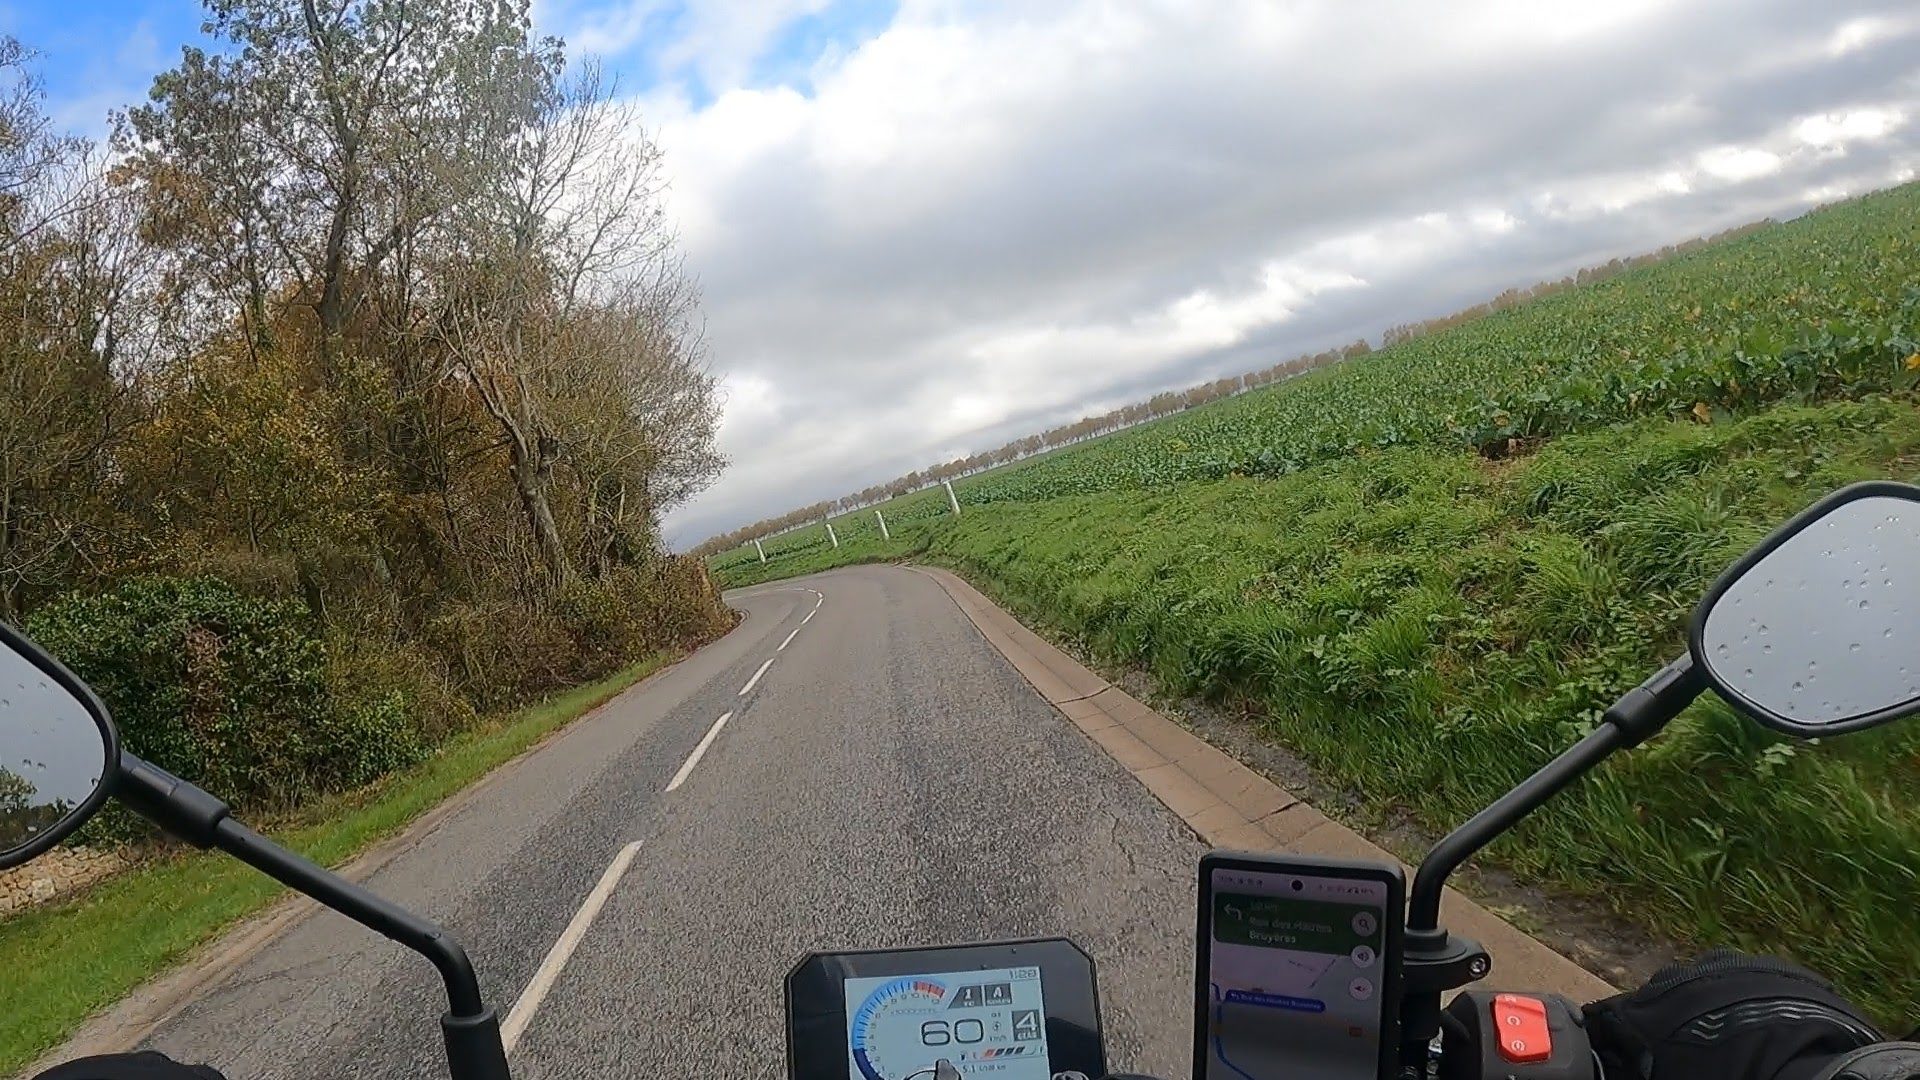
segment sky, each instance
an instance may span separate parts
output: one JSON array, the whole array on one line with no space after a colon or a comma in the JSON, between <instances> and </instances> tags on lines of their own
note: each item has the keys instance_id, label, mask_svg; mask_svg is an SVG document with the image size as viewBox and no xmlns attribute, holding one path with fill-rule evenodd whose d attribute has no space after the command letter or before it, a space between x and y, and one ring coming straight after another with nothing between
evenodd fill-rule
<instances>
[{"instance_id":1,"label":"sky","mask_svg":"<svg viewBox=\"0 0 1920 1080\"><path fill-rule=\"evenodd\" d=\"M732 465L711 489L667 515L667 538L678 545L1155 393L1350 341L1605 260L1915 178L1920 155L1920 12L1907 0L1614 0L1566 4L1540 0L1221 0L535 0L535 24L616 75L665 153L668 208L704 295L705 343L726 402L719 443ZM103 132L108 109L141 100L153 76L199 35L199 6L181 0L0 0L0 28L37 48L54 116L77 132Z\"/></svg>"}]
</instances>

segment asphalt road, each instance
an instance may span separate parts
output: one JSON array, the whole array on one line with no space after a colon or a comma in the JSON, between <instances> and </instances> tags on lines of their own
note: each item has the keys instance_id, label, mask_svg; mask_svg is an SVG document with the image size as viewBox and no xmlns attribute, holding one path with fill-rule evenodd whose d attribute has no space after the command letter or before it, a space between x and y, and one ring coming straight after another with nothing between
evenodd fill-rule
<instances>
[{"instance_id":1,"label":"asphalt road","mask_svg":"<svg viewBox=\"0 0 1920 1080\"><path fill-rule=\"evenodd\" d=\"M754 1077L783 1075L782 978L803 951L1058 935L1073 937L1098 963L1110 1066L1184 1077L1189 1053L1193 875L1201 843L1145 789L1046 704L979 635L934 581L901 568L854 568L729 594L748 617L732 634L611 703L489 786L369 880L370 887L445 924L469 946L490 1000L505 1016L622 848L637 840L638 851L533 1014L512 1057L516 1077ZM182 1059L214 1063L234 1079L445 1076L437 1022L445 1000L426 962L332 914L320 914L271 944L157 1030L150 1043ZM732 714L689 772L683 767L721 715Z\"/></svg>"}]
</instances>

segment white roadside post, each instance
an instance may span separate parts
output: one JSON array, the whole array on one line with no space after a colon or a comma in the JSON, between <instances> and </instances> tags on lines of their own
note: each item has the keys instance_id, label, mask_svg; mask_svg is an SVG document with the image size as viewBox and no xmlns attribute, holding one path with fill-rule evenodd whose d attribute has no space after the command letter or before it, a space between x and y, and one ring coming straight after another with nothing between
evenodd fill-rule
<instances>
[{"instance_id":1,"label":"white roadside post","mask_svg":"<svg viewBox=\"0 0 1920 1080\"><path fill-rule=\"evenodd\" d=\"M837 550L840 546L837 536L833 527L829 521L824 523L826 530L833 547Z\"/></svg>"},{"instance_id":2,"label":"white roadside post","mask_svg":"<svg viewBox=\"0 0 1920 1080\"><path fill-rule=\"evenodd\" d=\"M759 556L759 560L762 564L766 564L767 558L760 540L756 539L753 542Z\"/></svg>"},{"instance_id":3,"label":"white roadside post","mask_svg":"<svg viewBox=\"0 0 1920 1080\"><path fill-rule=\"evenodd\" d=\"M891 539L889 530L883 514L880 510L876 509L875 514L877 520L884 539L889 540Z\"/></svg>"},{"instance_id":4,"label":"white roadside post","mask_svg":"<svg viewBox=\"0 0 1920 1080\"><path fill-rule=\"evenodd\" d=\"M948 496L952 512L957 517L960 513L960 507L950 481L943 480L942 482Z\"/></svg>"}]
</instances>

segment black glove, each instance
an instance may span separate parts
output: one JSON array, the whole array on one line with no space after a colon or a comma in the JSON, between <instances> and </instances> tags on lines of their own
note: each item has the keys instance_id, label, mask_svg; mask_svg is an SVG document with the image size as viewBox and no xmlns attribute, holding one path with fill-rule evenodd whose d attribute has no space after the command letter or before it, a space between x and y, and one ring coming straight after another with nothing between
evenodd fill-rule
<instances>
[{"instance_id":1,"label":"black glove","mask_svg":"<svg viewBox=\"0 0 1920 1080\"><path fill-rule=\"evenodd\" d=\"M1585 1010L1590 1041L1610 1080L1646 1080L1682 1077L1711 1077L1732 1080L1812 1080L1840 1056L1886 1039L1871 1022L1818 975L1787 962L1717 949L1692 962L1665 968L1640 989L1588 1005Z\"/></svg>"},{"instance_id":2,"label":"black glove","mask_svg":"<svg viewBox=\"0 0 1920 1080\"><path fill-rule=\"evenodd\" d=\"M56 1066L37 1075L33 1080L225 1080L221 1073L207 1066L192 1066L179 1063L156 1051L146 1051L138 1053L99 1056L73 1060Z\"/></svg>"}]
</instances>

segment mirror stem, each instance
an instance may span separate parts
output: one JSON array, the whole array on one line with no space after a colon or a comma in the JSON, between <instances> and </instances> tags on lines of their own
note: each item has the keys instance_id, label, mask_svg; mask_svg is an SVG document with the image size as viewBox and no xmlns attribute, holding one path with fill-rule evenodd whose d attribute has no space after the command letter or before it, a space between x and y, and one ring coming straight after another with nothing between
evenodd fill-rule
<instances>
[{"instance_id":1,"label":"mirror stem","mask_svg":"<svg viewBox=\"0 0 1920 1080\"><path fill-rule=\"evenodd\" d=\"M231 817L227 804L202 789L128 753L123 753L116 794L123 802L170 833L199 847L216 847L341 914L425 956L437 968L445 984L450 1010L441 1023L454 1076L460 1080L494 1080L508 1076L495 1013L484 1004L473 967L462 946L439 927L257 834Z\"/></svg>"},{"instance_id":2,"label":"mirror stem","mask_svg":"<svg viewBox=\"0 0 1920 1080\"><path fill-rule=\"evenodd\" d=\"M1615 752L1633 747L1660 730L1704 689L1705 684L1687 653L1615 701L1592 732L1440 841L1419 865L1409 896L1408 934L1438 929L1441 898L1446 880L1467 858Z\"/></svg>"}]
</instances>

